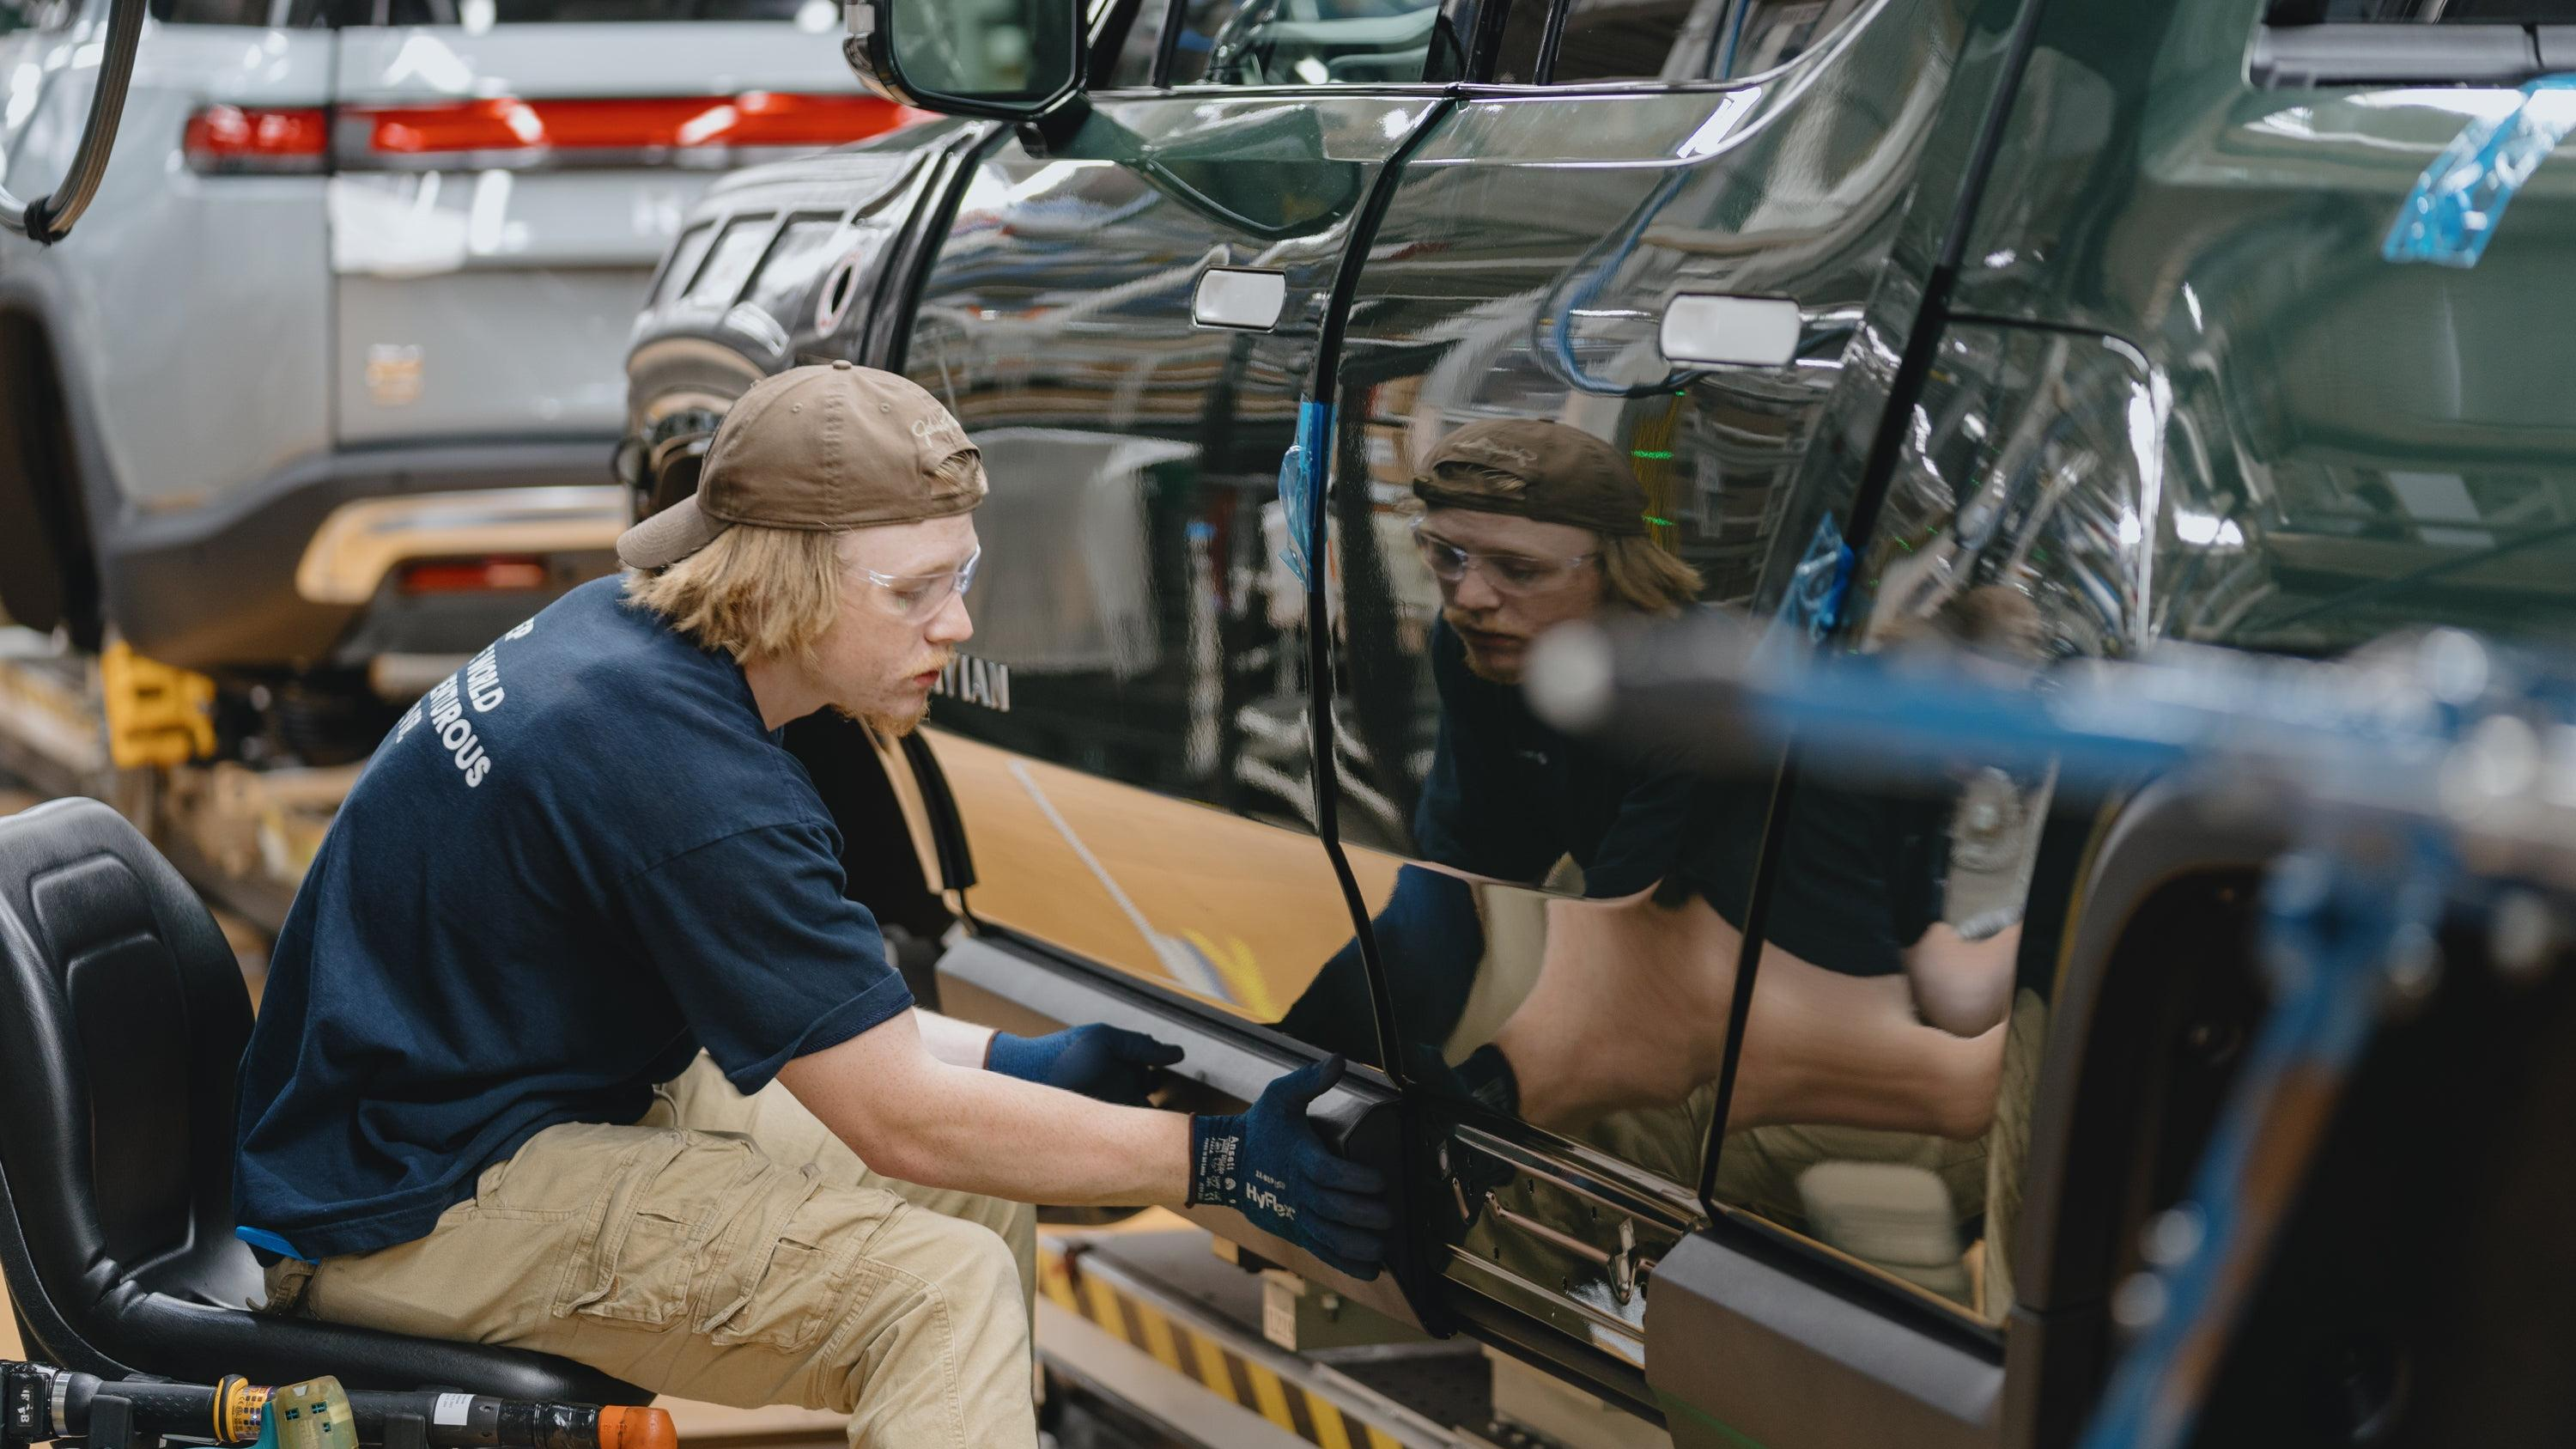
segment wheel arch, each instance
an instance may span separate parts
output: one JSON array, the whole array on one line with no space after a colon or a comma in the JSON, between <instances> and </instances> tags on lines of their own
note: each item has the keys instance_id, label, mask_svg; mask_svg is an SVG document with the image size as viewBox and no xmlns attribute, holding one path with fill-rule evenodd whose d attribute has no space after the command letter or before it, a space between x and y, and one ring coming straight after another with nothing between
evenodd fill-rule
<instances>
[{"instance_id":1,"label":"wheel arch","mask_svg":"<svg viewBox=\"0 0 2576 1449\"><path fill-rule=\"evenodd\" d=\"M44 632L63 627L77 646L95 650L103 639L106 616L100 554L82 485L85 473L51 326L37 309L20 300L0 300L0 429L0 607L12 621Z\"/></svg>"}]
</instances>

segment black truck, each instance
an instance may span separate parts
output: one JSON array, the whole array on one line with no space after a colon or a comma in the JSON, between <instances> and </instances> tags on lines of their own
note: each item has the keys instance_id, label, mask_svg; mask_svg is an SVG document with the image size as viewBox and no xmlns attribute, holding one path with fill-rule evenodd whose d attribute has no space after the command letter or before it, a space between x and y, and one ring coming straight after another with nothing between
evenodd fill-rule
<instances>
[{"instance_id":1,"label":"black truck","mask_svg":"<svg viewBox=\"0 0 2576 1449\"><path fill-rule=\"evenodd\" d=\"M2382 255L2443 148L2532 104L2525 82L2576 60L2563 5L2363 0L1102 0L972 6L852 0L847 48L864 75L941 119L832 154L734 173L690 214L636 326L622 473L645 511L684 495L723 408L762 374L835 357L905 372L944 400L976 438L992 480L971 640L920 735L896 743L810 722L797 743L842 815L855 891L911 938L944 1009L1006 1027L1110 1019L1184 1042L1186 1091L1232 1098L1325 1049L1365 1064L1324 1104L1342 1135L1400 1170L1410 1236L1392 1274L1359 1284L1221 1214L1208 1227L1318 1286L1436 1335L1465 1333L1701 1446L2069 1444L2113 1363L2141 1226L2177 1199L2269 994L2247 942L2257 880L2287 827L2143 780L2110 791L1964 755L1910 784L1788 754L1714 781L1552 732L1516 690L1522 650L1542 627L1611 612L1733 611L1794 642L2012 678L2169 639L2317 657L2427 623L2564 639L2576 592L2576 170L2540 168L2468 267ZM2208 1444L2539 1444L2576 1422L2576 1389L2510 1345L2566 1341L2566 1236L2514 1215L2568 1186L2531 1146L2570 1106L2566 1073L2528 1070L2576 1005L2555 982L2521 995L2465 988L2390 1033L2353 1088L2201 1423ZM1441 490L1443 444L1474 438L1502 494L1531 436L1612 458L1635 507L1589 542Z\"/></svg>"}]
</instances>

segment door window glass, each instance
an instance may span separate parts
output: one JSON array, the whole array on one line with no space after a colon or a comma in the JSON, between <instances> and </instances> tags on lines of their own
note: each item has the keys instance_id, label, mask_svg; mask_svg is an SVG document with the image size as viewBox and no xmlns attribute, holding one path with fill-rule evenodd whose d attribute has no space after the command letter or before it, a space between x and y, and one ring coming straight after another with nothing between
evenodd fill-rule
<instances>
[{"instance_id":1,"label":"door window glass","mask_svg":"<svg viewBox=\"0 0 2576 1449\"><path fill-rule=\"evenodd\" d=\"M1567 0L1561 33L1547 77L1550 84L1739 78L1765 71L1794 60L1857 13L1867 0Z\"/></svg>"},{"instance_id":2,"label":"door window glass","mask_svg":"<svg viewBox=\"0 0 2576 1449\"><path fill-rule=\"evenodd\" d=\"M1150 86L1172 9L1171 0L1138 0L1129 29L1105 85L1109 90Z\"/></svg>"},{"instance_id":3,"label":"door window glass","mask_svg":"<svg viewBox=\"0 0 2576 1449\"><path fill-rule=\"evenodd\" d=\"M1405 83L1423 80L1440 14L1438 0L1187 0L1172 62L1171 82L1177 85L1296 86Z\"/></svg>"},{"instance_id":4,"label":"door window glass","mask_svg":"<svg viewBox=\"0 0 2576 1449\"><path fill-rule=\"evenodd\" d=\"M273 0L153 0L148 13L164 24L193 24L266 27L272 23Z\"/></svg>"},{"instance_id":5,"label":"door window glass","mask_svg":"<svg viewBox=\"0 0 2576 1449\"><path fill-rule=\"evenodd\" d=\"M1824 40L1867 5L1868 0L1741 0L1719 36L1712 74L1723 80L1751 76L1788 63Z\"/></svg>"},{"instance_id":6,"label":"door window glass","mask_svg":"<svg viewBox=\"0 0 2576 1449\"><path fill-rule=\"evenodd\" d=\"M1550 78L1552 83L1697 79L1704 75L1719 18L1726 9L1726 0L1569 0Z\"/></svg>"},{"instance_id":7,"label":"door window glass","mask_svg":"<svg viewBox=\"0 0 2576 1449\"><path fill-rule=\"evenodd\" d=\"M1491 79L1497 83L1530 84L1539 82L1544 74L1547 30L1553 8L1552 0L1522 0L1508 9L1491 66Z\"/></svg>"}]
</instances>

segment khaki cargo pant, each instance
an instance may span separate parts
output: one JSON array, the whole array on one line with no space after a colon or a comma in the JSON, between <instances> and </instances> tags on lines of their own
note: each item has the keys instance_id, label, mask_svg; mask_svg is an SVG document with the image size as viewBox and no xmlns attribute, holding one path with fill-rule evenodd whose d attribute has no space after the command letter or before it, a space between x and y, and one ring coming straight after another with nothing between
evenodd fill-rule
<instances>
[{"instance_id":1,"label":"khaki cargo pant","mask_svg":"<svg viewBox=\"0 0 2576 1449\"><path fill-rule=\"evenodd\" d=\"M876 1175L780 1086L742 1097L702 1055L635 1125L569 1124L548 1129L480 1177L474 1197L446 1211L428 1237L379 1251L269 1268L269 1309L424 1336L506 1345L566 1356L662 1394L745 1407L785 1404L847 1412L853 1449L1024 1449L1035 1444L1029 1323L1035 1216L1029 1206L915 1186Z\"/></svg>"}]
</instances>

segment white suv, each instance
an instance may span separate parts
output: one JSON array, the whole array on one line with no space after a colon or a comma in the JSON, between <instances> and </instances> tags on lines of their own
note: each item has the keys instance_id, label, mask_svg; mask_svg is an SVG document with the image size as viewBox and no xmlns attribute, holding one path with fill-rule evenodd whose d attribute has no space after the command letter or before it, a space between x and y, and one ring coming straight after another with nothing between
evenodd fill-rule
<instances>
[{"instance_id":1,"label":"white suv","mask_svg":"<svg viewBox=\"0 0 2576 1449\"><path fill-rule=\"evenodd\" d=\"M90 647L111 630L143 655L218 677L227 753L321 761L363 753L400 702L556 591L605 568L628 507L607 466L622 423L627 329L682 215L711 176L745 160L819 149L888 130L908 113L860 93L841 55L834 0L154 0L112 164L75 247L0 241L0 609ZM0 150L13 191L45 191L69 161L96 73L107 0L0 0Z\"/></svg>"}]
</instances>

